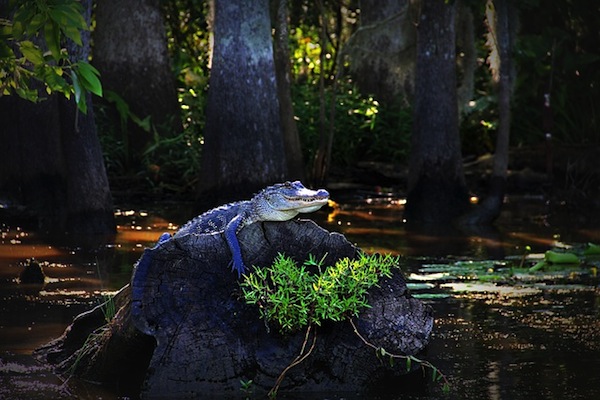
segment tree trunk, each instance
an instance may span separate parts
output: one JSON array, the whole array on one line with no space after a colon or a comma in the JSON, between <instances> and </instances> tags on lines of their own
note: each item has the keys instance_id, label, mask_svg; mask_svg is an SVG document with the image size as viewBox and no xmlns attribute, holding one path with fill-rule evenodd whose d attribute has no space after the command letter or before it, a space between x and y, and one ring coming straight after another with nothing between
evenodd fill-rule
<instances>
[{"instance_id":1,"label":"tree trunk","mask_svg":"<svg viewBox=\"0 0 600 400\"><path fill-rule=\"evenodd\" d=\"M159 0L133 0L129 1L109 0L98 0L95 11L96 27L94 31L94 63L100 72L105 91L113 91L123 98L129 107L130 112L141 119L149 116L159 135L169 137L181 132L182 128L174 79L168 57L166 31ZM135 164L139 164L144 151L154 138L152 133L141 128L129 119L124 135L128 136L123 138L131 167ZM118 130L120 126L120 116L114 111L111 123Z\"/></svg>"},{"instance_id":2,"label":"tree trunk","mask_svg":"<svg viewBox=\"0 0 600 400\"><path fill-rule=\"evenodd\" d=\"M512 84L512 60L511 56L514 27L516 20L512 7L507 0L488 1L488 7L494 6L495 12L488 11L488 21L493 49L491 51L497 52L499 61L497 76L498 113L499 118L492 174L487 195L481 203L471 212L462 217L459 222L463 225L481 225L490 224L500 215L505 193L508 169L510 126L511 121L510 112L510 103Z\"/></svg>"},{"instance_id":3,"label":"tree trunk","mask_svg":"<svg viewBox=\"0 0 600 400\"><path fill-rule=\"evenodd\" d=\"M288 6L286 0L273 0L273 6L274 10L273 14L275 30L274 41L274 55L277 84L278 97L280 106L280 113L284 144L287 163L288 179L293 180L304 180L305 174L300 140L296 122L294 118L294 111L291 94L291 74L288 21Z\"/></svg>"},{"instance_id":4,"label":"tree trunk","mask_svg":"<svg viewBox=\"0 0 600 400\"><path fill-rule=\"evenodd\" d=\"M466 211L468 204L468 194L464 179L458 125L458 111L456 86L455 25L455 4L434 0L423 0L417 30L417 65L415 85L414 117L407 200L405 216L409 224L447 224Z\"/></svg>"},{"instance_id":5,"label":"tree trunk","mask_svg":"<svg viewBox=\"0 0 600 400\"><path fill-rule=\"evenodd\" d=\"M101 147L98 139L91 94L87 94L87 114L81 114L73 101L61 97L59 101L59 107L61 114L61 142L65 159L67 179L67 203L68 213L67 226L69 231L84 234L114 232L116 228L114 218L113 205ZM87 61L90 51L90 32L82 32L82 48L69 40L67 44L68 51L73 61L82 60ZM86 13L86 20L90 23L92 10L92 0L82 0Z\"/></svg>"},{"instance_id":6,"label":"tree trunk","mask_svg":"<svg viewBox=\"0 0 600 400\"><path fill-rule=\"evenodd\" d=\"M200 192L212 205L250 194L267 185L286 178L286 163L279 111L268 0L214 0L213 5L213 15L214 44L206 113L205 142L203 151Z\"/></svg>"},{"instance_id":7,"label":"tree trunk","mask_svg":"<svg viewBox=\"0 0 600 400\"><path fill-rule=\"evenodd\" d=\"M381 103L392 103L399 95L412 96L415 65L416 47L416 36L415 21L417 13L417 3L409 0L361 0L360 26L350 38L344 47L344 51L350 59L350 68L353 76L361 92L365 94L374 95Z\"/></svg>"},{"instance_id":8,"label":"tree trunk","mask_svg":"<svg viewBox=\"0 0 600 400\"><path fill-rule=\"evenodd\" d=\"M131 301L126 300L128 287L116 298L117 306L124 305L110 324L103 329L103 336L83 344L86 334L102 323L101 307L83 317L79 317L63 337L37 352L44 360L61 364L61 369L73 371L79 377L108 384L115 378L122 382L130 375L141 377L139 361L151 359L142 392L142 398L217 396L227 398L239 395L242 382L251 381L256 395L262 395L273 386L278 376L300 351L306 333L298 332L284 335L261 319L257 306L245 304L236 277L228 265L231 257L223 235L191 234L167 240L145 251L135 269L131 284ZM364 344L348 321L325 323L314 330L315 348L307 358L287 373L280 389L293 391L366 392L376 390L388 379L398 381L407 371L406 362L391 363ZM400 270L392 278L384 279L369 292L368 302L373 307L364 309L354 320L359 333L377 347L383 347L389 353L415 355L427 344L433 324L432 309L409 295ZM269 266L280 251L300 262L310 254L329 265L342 257L355 257L358 250L341 235L323 230L311 221L253 223L238 233L242 250L248 265ZM147 338L140 331L155 338L157 347L148 346ZM423 371L413 363L420 377ZM139 330L132 329L132 322Z\"/></svg>"},{"instance_id":9,"label":"tree trunk","mask_svg":"<svg viewBox=\"0 0 600 400\"><path fill-rule=\"evenodd\" d=\"M100 145L97 135L91 103L91 96L87 98L88 114L80 114L73 99L67 100L57 95L51 95L48 100L34 104L13 96L0 98L0 120L5 121L0 133L0 141L4 144L0 149L0 189L16 202L31 208L39 220L39 228L44 231L95 234L113 233L115 229L113 204ZM89 32L82 32L83 47L78 47L69 41L66 46L73 61L87 59L89 52ZM84 5L88 21L91 13L91 1L85 1Z\"/></svg>"}]
</instances>

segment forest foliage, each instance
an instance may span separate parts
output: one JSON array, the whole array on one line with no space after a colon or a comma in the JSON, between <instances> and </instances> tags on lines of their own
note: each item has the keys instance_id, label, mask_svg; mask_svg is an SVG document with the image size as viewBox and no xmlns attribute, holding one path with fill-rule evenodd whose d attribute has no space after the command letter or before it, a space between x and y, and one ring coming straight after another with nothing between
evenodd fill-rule
<instances>
[{"instance_id":1,"label":"forest foliage","mask_svg":"<svg viewBox=\"0 0 600 400\"><path fill-rule=\"evenodd\" d=\"M0 17L0 95L15 94L34 103L44 99L35 83L42 85L47 95L54 92L61 93L68 98L74 97L80 111L87 112L86 94L90 92L102 97L102 86L99 78L100 72L85 60L73 60L61 42L67 39L79 46L83 46L81 31L86 31L90 29L83 15L83 7L79 2L67 0L55 0L41 1L27 0L16 3L11 19Z\"/></svg>"},{"instance_id":2,"label":"forest foliage","mask_svg":"<svg viewBox=\"0 0 600 400\"><path fill-rule=\"evenodd\" d=\"M370 93L360 93L348 71L347 61L340 54L349 36L359 27L360 10L358 1L323 1L321 8L306 0L290 1L290 41L292 69L292 92L297 122L306 162L311 161L318 145L320 102L327 104L326 123L334 129L332 164L341 167L353 166L360 161L380 161L403 164L407 161L412 123L411 98L399 98L393 103L382 103ZM597 6L581 0L563 0L549 4L539 0L528 0L517 4L521 23L513 56L517 78L513 90L511 145L516 146L541 144L549 128L555 141L570 144L598 144L600 140L599 118L600 50L600 13ZM85 111L84 93L102 94L99 73L90 63L83 61L72 62L60 41L67 39L81 45L80 31L90 29L82 17L80 3L73 0L28 1L13 3L15 11L11 18L0 18L0 88L3 95L15 94L33 101L42 99L32 85L33 78L42 84L47 93L59 92L68 97L75 96L81 111ZM145 152L144 163L134 171L157 190L187 191L196 184L203 141L204 114L209 72L210 39L207 2L192 0L163 0L161 4L165 19L174 76L176 76L184 130L180 136L165 138L156 135ZM474 93L463 109L460 122L463 155L478 155L492 151L498 116L494 85L488 63L489 50L485 45L487 29L485 22L483 2L467 2L474 16L475 44L477 50ZM109 176L132 174L125 169L115 128L107 124L100 109L97 118ZM147 172L160 164L161 180ZM544 101L550 101L552 114L544 116ZM325 90L318 90L322 76Z\"/></svg>"}]
</instances>

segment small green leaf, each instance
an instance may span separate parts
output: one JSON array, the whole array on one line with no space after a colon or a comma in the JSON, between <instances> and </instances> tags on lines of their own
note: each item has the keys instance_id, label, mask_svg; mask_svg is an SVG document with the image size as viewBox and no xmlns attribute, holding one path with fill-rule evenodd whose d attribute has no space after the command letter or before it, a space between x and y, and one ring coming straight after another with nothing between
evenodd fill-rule
<instances>
[{"instance_id":1,"label":"small green leaf","mask_svg":"<svg viewBox=\"0 0 600 400\"><path fill-rule=\"evenodd\" d=\"M58 67L52 66L44 69L43 76L45 82L52 91L57 91L63 93L68 96L70 91L70 87L63 77L61 76L62 70Z\"/></svg>"},{"instance_id":2,"label":"small green leaf","mask_svg":"<svg viewBox=\"0 0 600 400\"><path fill-rule=\"evenodd\" d=\"M35 65L38 65L44 63L44 60L42 52L37 46L30 41L21 41L20 44L20 49L26 59Z\"/></svg>"},{"instance_id":3,"label":"small green leaf","mask_svg":"<svg viewBox=\"0 0 600 400\"><path fill-rule=\"evenodd\" d=\"M0 41L0 58L5 62L16 59L12 49L7 45L6 45L4 41Z\"/></svg>"},{"instance_id":4,"label":"small green leaf","mask_svg":"<svg viewBox=\"0 0 600 400\"><path fill-rule=\"evenodd\" d=\"M442 388L443 393L447 393L446 394L450 392L450 387L448 383L445 383Z\"/></svg>"},{"instance_id":5,"label":"small green leaf","mask_svg":"<svg viewBox=\"0 0 600 400\"><path fill-rule=\"evenodd\" d=\"M45 23L48 17L44 14L40 13L35 15L27 25L26 30L27 35L31 36L38 32Z\"/></svg>"},{"instance_id":6,"label":"small green leaf","mask_svg":"<svg viewBox=\"0 0 600 400\"><path fill-rule=\"evenodd\" d=\"M83 93L81 85L79 81L78 75L72 70L70 74L72 81L74 90L75 98L76 103L79 104Z\"/></svg>"},{"instance_id":7,"label":"small green leaf","mask_svg":"<svg viewBox=\"0 0 600 400\"><path fill-rule=\"evenodd\" d=\"M52 55L55 60L59 60L61 58L60 43L60 31L56 23L52 21L48 21L44 26L44 35L46 43Z\"/></svg>"},{"instance_id":8,"label":"small green leaf","mask_svg":"<svg viewBox=\"0 0 600 400\"><path fill-rule=\"evenodd\" d=\"M13 14L13 32L14 38L18 40L21 39L25 31L25 27L29 24L31 19L33 18L37 8L29 5L23 5Z\"/></svg>"},{"instance_id":9,"label":"small green leaf","mask_svg":"<svg viewBox=\"0 0 600 400\"><path fill-rule=\"evenodd\" d=\"M74 72L76 71L71 71L71 79L73 82L73 89L75 92L75 102L77 106L82 113L87 114L87 103L85 97L85 89L82 88L79 80L79 76Z\"/></svg>"},{"instance_id":10,"label":"small green leaf","mask_svg":"<svg viewBox=\"0 0 600 400\"><path fill-rule=\"evenodd\" d=\"M411 369L412 365L412 359L409 357L407 357L406 360L406 369L408 373Z\"/></svg>"},{"instance_id":11,"label":"small green leaf","mask_svg":"<svg viewBox=\"0 0 600 400\"><path fill-rule=\"evenodd\" d=\"M62 26L71 26L77 29L84 30L90 30L82 14L82 7L72 7L81 5L78 3L74 3L73 6L69 5L56 5L51 8L49 12L52 19L53 19Z\"/></svg>"},{"instance_id":12,"label":"small green leaf","mask_svg":"<svg viewBox=\"0 0 600 400\"><path fill-rule=\"evenodd\" d=\"M92 66L86 62L81 61L77 63L77 71L78 71L82 86L91 92L101 97L102 97L102 86L100 81L98 78L99 72Z\"/></svg>"},{"instance_id":13,"label":"small green leaf","mask_svg":"<svg viewBox=\"0 0 600 400\"><path fill-rule=\"evenodd\" d=\"M545 261L544 260L537 262L535 265L529 268L529 272L535 272L542 269L548 265L549 264Z\"/></svg>"},{"instance_id":14,"label":"small green leaf","mask_svg":"<svg viewBox=\"0 0 600 400\"><path fill-rule=\"evenodd\" d=\"M22 38L24 31L24 25L19 21L13 21L12 30L12 34L15 39L18 40Z\"/></svg>"},{"instance_id":15,"label":"small green leaf","mask_svg":"<svg viewBox=\"0 0 600 400\"><path fill-rule=\"evenodd\" d=\"M36 90L30 89L27 87L22 86L24 85L20 85L16 87L15 92L22 98L29 101L33 102L37 102L38 98L38 94Z\"/></svg>"},{"instance_id":16,"label":"small green leaf","mask_svg":"<svg viewBox=\"0 0 600 400\"><path fill-rule=\"evenodd\" d=\"M13 37L13 30L12 23L9 21L4 20L0 19L0 38L4 38L4 39Z\"/></svg>"},{"instance_id":17,"label":"small green leaf","mask_svg":"<svg viewBox=\"0 0 600 400\"><path fill-rule=\"evenodd\" d=\"M75 43L79 46L83 46L81 35L79 29L76 28L72 26L66 26L61 28L61 29L65 36L72 40Z\"/></svg>"},{"instance_id":18,"label":"small green leaf","mask_svg":"<svg viewBox=\"0 0 600 400\"><path fill-rule=\"evenodd\" d=\"M76 103L78 107L78 108L83 114L87 114L87 105L86 96L82 96L80 99L80 101Z\"/></svg>"}]
</instances>

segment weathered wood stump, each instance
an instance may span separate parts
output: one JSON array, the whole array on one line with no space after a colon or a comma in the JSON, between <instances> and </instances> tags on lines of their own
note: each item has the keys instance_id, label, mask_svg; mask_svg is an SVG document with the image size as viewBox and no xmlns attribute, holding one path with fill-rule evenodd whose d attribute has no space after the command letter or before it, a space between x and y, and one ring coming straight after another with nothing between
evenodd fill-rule
<instances>
[{"instance_id":1,"label":"weathered wood stump","mask_svg":"<svg viewBox=\"0 0 600 400\"><path fill-rule=\"evenodd\" d=\"M102 381L110 367L105 364L107 349L117 350L110 340L140 348L141 337L133 341L122 339L140 333L131 331L133 325L156 340L141 392L143 398L194 397L205 394L227 396L241 395L241 381L252 381L252 388L259 393L269 391L279 375L299 353L304 339L304 332L282 335L262 320L257 307L245 304L236 274L228 266L231 256L222 234L190 234L176 239L172 238L146 250L134 272L131 283L131 301L126 302L113 322L110 335L92 351L78 358L80 377ZM365 391L377 385L382 379L406 374L406 364L397 362L394 367L386 360L380 360L373 349L365 345L348 322L326 324L316 329L316 346L308 358L288 372L281 386L281 391ZM355 322L361 335L375 345L385 348L388 352L413 355L422 350L428 342L433 323L431 308L408 294L402 274L398 272L369 293L370 308L361 313ZM332 264L339 258L356 256L358 250L340 234L327 232L310 221L273 222L257 223L244 228L238 236L246 265L270 266L279 252L302 262L311 254L318 259L325 257L325 264ZM56 351L44 350L65 369L74 361L75 354L58 356ZM127 369L121 360L120 369Z\"/></svg>"}]
</instances>

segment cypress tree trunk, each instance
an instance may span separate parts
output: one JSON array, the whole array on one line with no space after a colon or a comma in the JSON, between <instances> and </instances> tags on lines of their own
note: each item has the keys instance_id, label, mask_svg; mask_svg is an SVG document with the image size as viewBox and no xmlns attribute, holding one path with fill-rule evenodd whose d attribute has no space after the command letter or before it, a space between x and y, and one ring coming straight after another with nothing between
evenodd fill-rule
<instances>
[{"instance_id":1,"label":"cypress tree trunk","mask_svg":"<svg viewBox=\"0 0 600 400\"><path fill-rule=\"evenodd\" d=\"M273 5L275 10L273 16L275 29L274 42L274 57L277 82L278 98L280 105L280 113L284 144L287 163L288 174L288 178L292 180L303 180L305 175L304 170L304 165L300 140L296 123L294 116L294 112L291 94L291 74L288 21L288 6L286 0L275 0Z\"/></svg>"},{"instance_id":2,"label":"cypress tree trunk","mask_svg":"<svg viewBox=\"0 0 600 400\"><path fill-rule=\"evenodd\" d=\"M455 33L455 4L436 0L422 0L417 30L417 64L415 84L414 119L407 199L405 214L407 221L412 224L447 224L465 212L468 206L468 194L464 179L458 125L458 113L456 84Z\"/></svg>"},{"instance_id":3,"label":"cypress tree trunk","mask_svg":"<svg viewBox=\"0 0 600 400\"><path fill-rule=\"evenodd\" d=\"M115 231L113 205L99 140L97 135L90 95L88 99L87 115L78 112L74 99L67 100L59 95L51 95L48 100L34 104L12 96L0 99L0 119L5 122L0 132L0 141L5 144L0 147L0 189L16 201L30 208L39 220L39 228L44 231L95 234L111 233ZM66 45L72 61L87 60L90 48L89 44L90 36L88 32L82 32L83 47L79 47L69 40ZM88 22L91 14L91 0L83 1Z\"/></svg>"},{"instance_id":4,"label":"cypress tree trunk","mask_svg":"<svg viewBox=\"0 0 600 400\"><path fill-rule=\"evenodd\" d=\"M498 127L496 137L496 146L492 174L487 195L483 201L471 212L462 217L460 221L462 225L480 225L491 224L500 214L506 189L509 155L510 126L511 120L510 105L512 81L512 61L511 54L512 48L511 43L515 30L516 17L514 9L506 0L489 0L487 16L490 32L492 51L498 53L499 65L492 67L497 69L496 73L498 104Z\"/></svg>"},{"instance_id":5,"label":"cypress tree trunk","mask_svg":"<svg viewBox=\"0 0 600 400\"><path fill-rule=\"evenodd\" d=\"M87 114L82 114L78 112L75 102L64 98L59 98L59 108L61 115L61 142L65 160L67 180L66 192L68 213L66 222L68 231L86 234L114 232L116 229L112 198L103 158L103 154L97 133L92 104L92 96L88 93L87 100ZM82 48L69 40L67 46L70 55L73 60L87 60L90 53L90 32L82 32ZM86 21L90 24L92 9L92 0L83 0Z\"/></svg>"},{"instance_id":6,"label":"cypress tree trunk","mask_svg":"<svg viewBox=\"0 0 600 400\"><path fill-rule=\"evenodd\" d=\"M356 82L362 93L369 94L374 94L378 101L385 103L392 103L399 95L412 96L415 67L416 39L415 19L417 14L417 2L405 0L360 0L360 26L353 34L344 47L344 51L350 59L350 68Z\"/></svg>"},{"instance_id":7,"label":"cypress tree trunk","mask_svg":"<svg viewBox=\"0 0 600 400\"><path fill-rule=\"evenodd\" d=\"M283 180L286 174L286 161L281 129L271 34L268 0L214 0L212 4L214 41L207 107L200 191L204 200L214 204L247 195L273 182Z\"/></svg>"},{"instance_id":8,"label":"cypress tree trunk","mask_svg":"<svg viewBox=\"0 0 600 400\"><path fill-rule=\"evenodd\" d=\"M151 116L151 121L157 129L160 136L172 136L182 131L174 78L168 56L166 31L159 0L98 0L96 8L96 27L94 31L94 63L100 72L104 90L114 91L125 100L131 113L142 119ZM141 162L142 153L153 139L152 132L147 132L129 120L123 141L132 166ZM113 126L120 127L120 117L114 112Z\"/></svg>"}]
</instances>

